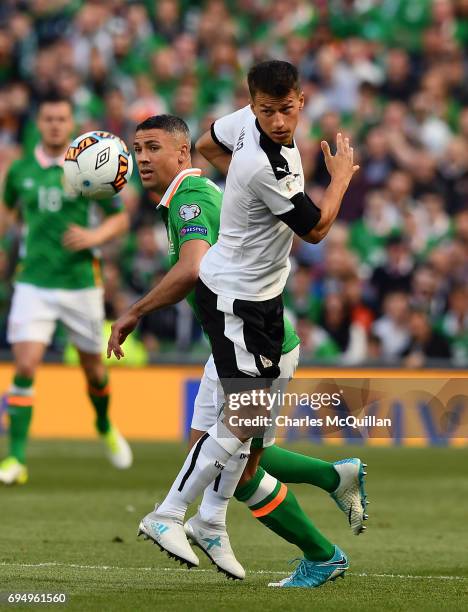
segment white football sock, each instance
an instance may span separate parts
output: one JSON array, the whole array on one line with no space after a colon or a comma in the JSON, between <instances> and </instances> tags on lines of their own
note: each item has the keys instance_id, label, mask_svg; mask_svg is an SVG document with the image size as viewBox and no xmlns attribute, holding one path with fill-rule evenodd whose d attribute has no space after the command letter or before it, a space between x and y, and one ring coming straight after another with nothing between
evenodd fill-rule
<instances>
[{"instance_id":1,"label":"white football sock","mask_svg":"<svg viewBox=\"0 0 468 612\"><path fill-rule=\"evenodd\" d=\"M187 508L217 476L223 469L228 459L244 444L230 432L223 423L217 422L211 429L202 436L192 448L185 461L183 466L165 499L157 508L157 513L183 521Z\"/></svg>"},{"instance_id":2,"label":"white football sock","mask_svg":"<svg viewBox=\"0 0 468 612\"><path fill-rule=\"evenodd\" d=\"M228 504L234 493L248 460L250 453L251 440L247 440L240 448L227 462L225 467L215 480L214 483L210 483L205 490L202 501L199 508L200 517L205 521L214 524L225 526L226 520L226 515Z\"/></svg>"}]
</instances>

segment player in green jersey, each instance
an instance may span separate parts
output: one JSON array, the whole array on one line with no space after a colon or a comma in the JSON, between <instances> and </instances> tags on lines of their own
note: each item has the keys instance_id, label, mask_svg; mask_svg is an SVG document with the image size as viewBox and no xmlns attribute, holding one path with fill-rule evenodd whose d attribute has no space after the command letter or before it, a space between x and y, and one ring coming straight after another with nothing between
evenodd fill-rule
<instances>
[{"instance_id":1,"label":"player in green jersey","mask_svg":"<svg viewBox=\"0 0 468 612\"><path fill-rule=\"evenodd\" d=\"M99 260L95 249L128 229L128 217L119 198L98 202L104 218L100 226L90 227L93 205L88 199L67 194L63 184L63 158L74 128L71 102L65 99L51 96L41 102L38 111L37 124L42 139L32 154L13 162L6 177L0 216L0 236L19 217L25 231L20 253L20 260L8 323L8 340L12 345L15 364L15 374L8 393L9 435L10 447L8 457L0 463L0 482L7 484L27 482L26 447L34 400L34 379L36 371L52 338L58 320L62 321L79 353L81 366L87 380L89 397L96 411L96 428L104 443L109 460L119 469L131 466L132 454L127 442L109 420L108 409L110 397L107 370L101 359L102 331L104 312Z\"/></svg>"},{"instance_id":2,"label":"player in green jersey","mask_svg":"<svg viewBox=\"0 0 468 612\"><path fill-rule=\"evenodd\" d=\"M274 445L274 438L270 437L254 442L265 447L258 469L254 464L253 474L247 469L238 487L243 470L249 462L250 441L241 447L240 451L228 461L216 483L206 488L198 513L185 524L185 530L190 539L200 547L227 576L235 578L244 578L244 570L233 554L225 526L227 504L233 495L248 505L257 519L285 539L299 546L307 558L326 560L333 555L333 545L319 532L300 507L293 493L281 481L310 483L330 493L348 515L352 529L357 534L357 515L362 516L361 493L353 464L333 464L286 450ZM118 359L124 356L122 345L128 335L134 330L142 316L152 311L175 303L186 297L196 314L193 291L198 275L200 261L210 246L217 240L222 200L221 190L211 181L201 175L201 170L191 167L189 131L182 119L167 114L150 118L138 126L134 144L135 154L143 186L159 195L159 205L168 233L171 268L159 284L114 323L108 345L108 356L114 353ZM167 497L161 506L144 518L140 524L140 531L174 556L191 565L198 565L198 560L189 546L182 527L183 518L170 515L170 504ZM217 420L219 409L217 397L222 395L214 362L211 356L207 363L195 403L190 442L194 445ZM290 322L285 319L285 335L278 388L282 388L293 375L298 363L299 340ZM174 486L180 489L182 483L176 482ZM167 538L170 532L172 541Z\"/></svg>"}]
</instances>

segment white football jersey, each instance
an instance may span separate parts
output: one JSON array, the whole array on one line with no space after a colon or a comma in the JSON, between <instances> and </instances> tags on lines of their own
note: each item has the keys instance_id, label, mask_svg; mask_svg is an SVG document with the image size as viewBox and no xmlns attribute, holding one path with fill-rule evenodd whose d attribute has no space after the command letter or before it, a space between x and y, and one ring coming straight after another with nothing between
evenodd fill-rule
<instances>
[{"instance_id":1,"label":"white football jersey","mask_svg":"<svg viewBox=\"0 0 468 612\"><path fill-rule=\"evenodd\" d=\"M216 121L212 127L212 138L221 147L232 153L222 206L218 241L211 247L202 260L200 268L200 278L213 292L221 296L252 301L261 301L273 298L282 293L290 268L289 258L294 232L303 235L315 226L320 217L320 212L304 193L304 178L300 154L295 143L286 146L275 143L263 132L249 106Z\"/></svg>"}]
</instances>

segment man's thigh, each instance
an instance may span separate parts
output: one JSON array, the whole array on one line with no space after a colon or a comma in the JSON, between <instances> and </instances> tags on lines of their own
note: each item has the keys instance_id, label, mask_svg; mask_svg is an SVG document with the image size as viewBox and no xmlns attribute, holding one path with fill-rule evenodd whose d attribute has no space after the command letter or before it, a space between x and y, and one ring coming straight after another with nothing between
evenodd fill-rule
<instances>
[{"instance_id":1,"label":"man's thigh","mask_svg":"<svg viewBox=\"0 0 468 612\"><path fill-rule=\"evenodd\" d=\"M60 290L59 317L68 331L69 339L77 348L86 353L95 354L100 354L102 350L102 339L104 316L103 291L101 287L92 287L90 288L75 290Z\"/></svg>"},{"instance_id":2,"label":"man's thigh","mask_svg":"<svg viewBox=\"0 0 468 612\"><path fill-rule=\"evenodd\" d=\"M24 283L16 283L7 325L7 339L10 344L29 342L41 343L47 346L51 342L55 329L58 313L57 293L55 289L47 289Z\"/></svg>"}]
</instances>

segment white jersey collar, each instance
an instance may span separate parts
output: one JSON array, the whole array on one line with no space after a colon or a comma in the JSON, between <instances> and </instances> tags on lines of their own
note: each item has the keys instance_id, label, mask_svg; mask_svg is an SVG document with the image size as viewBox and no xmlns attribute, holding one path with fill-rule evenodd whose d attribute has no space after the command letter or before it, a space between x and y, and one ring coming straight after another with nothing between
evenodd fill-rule
<instances>
[{"instance_id":1,"label":"white jersey collar","mask_svg":"<svg viewBox=\"0 0 468 612\"><path fill-rule=\"evenodd\" d=\"M199 176L202 174L202 170L198 168L190 168L182 170L179 174L178 173L170 184L156 208L164 207L168 208L171 200L177 191L184 179L190 176Z\"/></svg>"}]
</instances>

